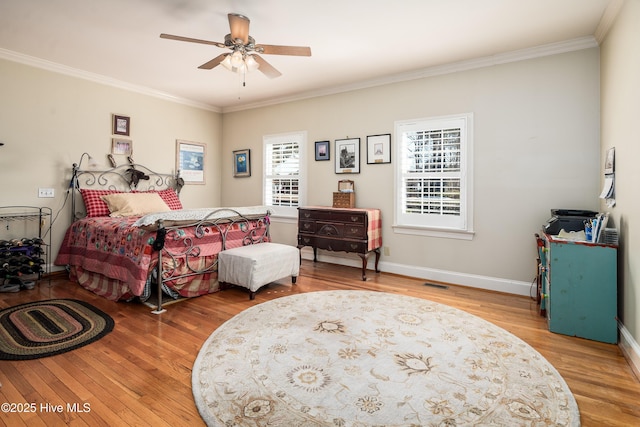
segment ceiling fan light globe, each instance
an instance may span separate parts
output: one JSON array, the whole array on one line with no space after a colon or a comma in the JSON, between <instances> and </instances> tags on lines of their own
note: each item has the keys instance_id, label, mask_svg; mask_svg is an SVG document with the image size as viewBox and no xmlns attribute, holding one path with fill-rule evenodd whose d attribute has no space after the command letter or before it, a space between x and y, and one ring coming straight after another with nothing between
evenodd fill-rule
<instances>
[{"instance_id":1,"label":"ceiling fan light globe","mask_svg":"<svg viewBox=\"0 0 640 427\"><path fill-rule=\"evenodd\" d=\"M259 68L259 64L252 55L247 55L246 59L245 60L245 64L247 68L248 71L253 71Z\"/></svg>"},{"instance_id":2,"label":"ceiling fan light globe","mask_svg":"<svg viewBox=\"0 0 640 427\"><path fill-rule=\"evenodd\" d=\"M238 51L235 51L231 56L230 61L232 66L236 68L238 68L244 63L242 53Z\"/></svg>"},{"instance_id":3,"label":"ceiling fan light globe","mask_svg":"<svg viewBox=\"0 0 640 427\"><path fill-rule=\"evenodd\" d=\"M221 63L224 67L231 71L233 71L233 67L231 63L231 55L227 55L223 61Z\"/></svg>"}]
</instances>

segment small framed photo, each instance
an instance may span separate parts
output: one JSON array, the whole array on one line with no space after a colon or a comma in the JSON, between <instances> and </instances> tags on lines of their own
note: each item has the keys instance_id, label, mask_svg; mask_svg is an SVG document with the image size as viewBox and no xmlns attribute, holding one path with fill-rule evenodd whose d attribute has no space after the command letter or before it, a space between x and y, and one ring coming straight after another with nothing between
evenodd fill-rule
<instances>
[{"instance_id":1,"label":"small framed photo","mask_svg":"<svg viewBox=\"0 0 640 427\"><path fill-rule=\"evenodd\" d=\"M315 141L315 161L321 161L330 160L330 141Z\"/></svg>"},{"instance_id":2,"label":"small framed photo","mask_svg":"<svg viewBox=\"0 0 640 427\"><path fill-rule=\"evenodd\" d=\"M615 147L611 147L613 148L608 149L605 161L604 169L604 173L607 174L613 174L615 170Z\"/></svg>"},{"instance_id":3,"label":"small framed photo","mask_svg":"<svg viewBox=\"0 0 640 427\"><path fill-rule=\"evenodd\" d=\"M379 135L375 135L367 136L367 164L382 164L391 162L391 154L390 150L391 136L390 134L383 134Z\"/></svg>"},{"instance_id":4,"label":"small framed photo","mask_svg":"<svg viewBox=\"0 0 640 427\"><path fill-rule=\"evenodd\" d=\"M119 135L130 136L130 117L119 115L113 114L113 134Z\"/></svg>"},{"instance_id":5,"label":"small framed photo","mask_svg":"<svg viewBox=\"0 0 640 427\"><path fill-rule=\"evenodd\" d=\"M233 159L234 163L233 176L236 177L251 177L250 154L250 149L244 149L240 150L233 151Z\"/></svg>"},{"instance_id":6,"label":"small framed photo","mask_svg":"<svg viewBox=\"0 0 640 427\"><path fill-rule=\"evenodd\" d=\"M111 154L117 155L121 155L132 156L132 141L127 139L112 138L112 143Z\"/></svg>"},{"instance_id":7,"label":"small framed photo","mask_svg":"<svg viewBox=\"0 0 640 427\"><path fill-rule=\"evenodd\" d=\"M341 174L344 173L360 173L360 138L352 138L348 139L343 139L335 140L335 173Z\"/></svg>"},{"instance_id":8,"label":"small framed photo","mask_svg":"<svg viewBox=\"0 0 640 427\"><path fill-rule=\"evenodd\" d=\"M205 150L205 144L180 140L176 140L176 169L180 172L180 177L184 180L185 184L205 184L204 168Z\"/></svg>"}]
</instances>

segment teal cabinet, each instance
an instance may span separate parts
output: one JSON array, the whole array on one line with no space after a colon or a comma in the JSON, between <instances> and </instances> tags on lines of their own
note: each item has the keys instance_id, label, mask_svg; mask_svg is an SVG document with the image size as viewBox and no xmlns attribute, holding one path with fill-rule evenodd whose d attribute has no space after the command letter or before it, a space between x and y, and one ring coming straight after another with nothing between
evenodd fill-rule
<instances>
[{"instance_id":1,"label":"teal cabinet","mask_svg":"<svg viewBox=\"0 0 640 427\"><path fill-rule=\"evenodd\" d=\"M608 343L618 343L617 324L617 246L561 240L545 234L545 261L543 302L546 308L549 330L557 333L585 338Z\"/></svg>"}]
</instances>

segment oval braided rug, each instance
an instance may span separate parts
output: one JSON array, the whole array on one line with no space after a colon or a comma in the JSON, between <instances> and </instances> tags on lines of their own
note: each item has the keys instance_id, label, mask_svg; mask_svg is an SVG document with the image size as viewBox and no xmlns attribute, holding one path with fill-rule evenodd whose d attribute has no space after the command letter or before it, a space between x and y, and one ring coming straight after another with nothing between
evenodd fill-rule
<instances>
[{"instance_id":1,"label":"oval braided rug","mask_svg":"<svg viewBox=\"0 0 640 427\"><path fill-rule=\"evenodd\" d=\"M93 306L80 300L62 299L53 299L28 303L0 310L0 360L19 360L34 359L62 353L75 349L95 341L112 331L114 326L114 321L110 316Z\"/></svg>"},{"instance_id":2,"label":"oval braided rug","mask_svg":"<svg viewBox=\"0 0 640 427\"><path fill-rule=\"evenodd\" d=\"M566 383L553 366L533 348L510 333L484 320L458 309L426 300L393 294L367 291L322 291L284 297L257 305L238 314L213 332L200 350L192 372L193 395L200 414L208 426L472 426L485 425L512 426L579 426L580 418L576 402Z\"/></svg>"}]
</instances>

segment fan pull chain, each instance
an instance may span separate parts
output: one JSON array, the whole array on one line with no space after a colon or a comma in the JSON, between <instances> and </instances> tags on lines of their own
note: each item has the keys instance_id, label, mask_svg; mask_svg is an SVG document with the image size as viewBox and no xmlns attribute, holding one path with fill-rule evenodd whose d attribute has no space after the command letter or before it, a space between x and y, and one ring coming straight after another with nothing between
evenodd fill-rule
<instances>
[{"instance_id":1,"label":"fan pull chain","mask_svg":"<svg viewBox=\"0 0 640 427\"><path fill-rule=\"evenodd\" d=\"M246 87L246 71L241 71L243 72L239 72L238 75L239 79L241 79L241 85L238 86L238 95L237 99L240 100L241 100L241 91L243 87Z\"/></svg>"}]
</instances>

